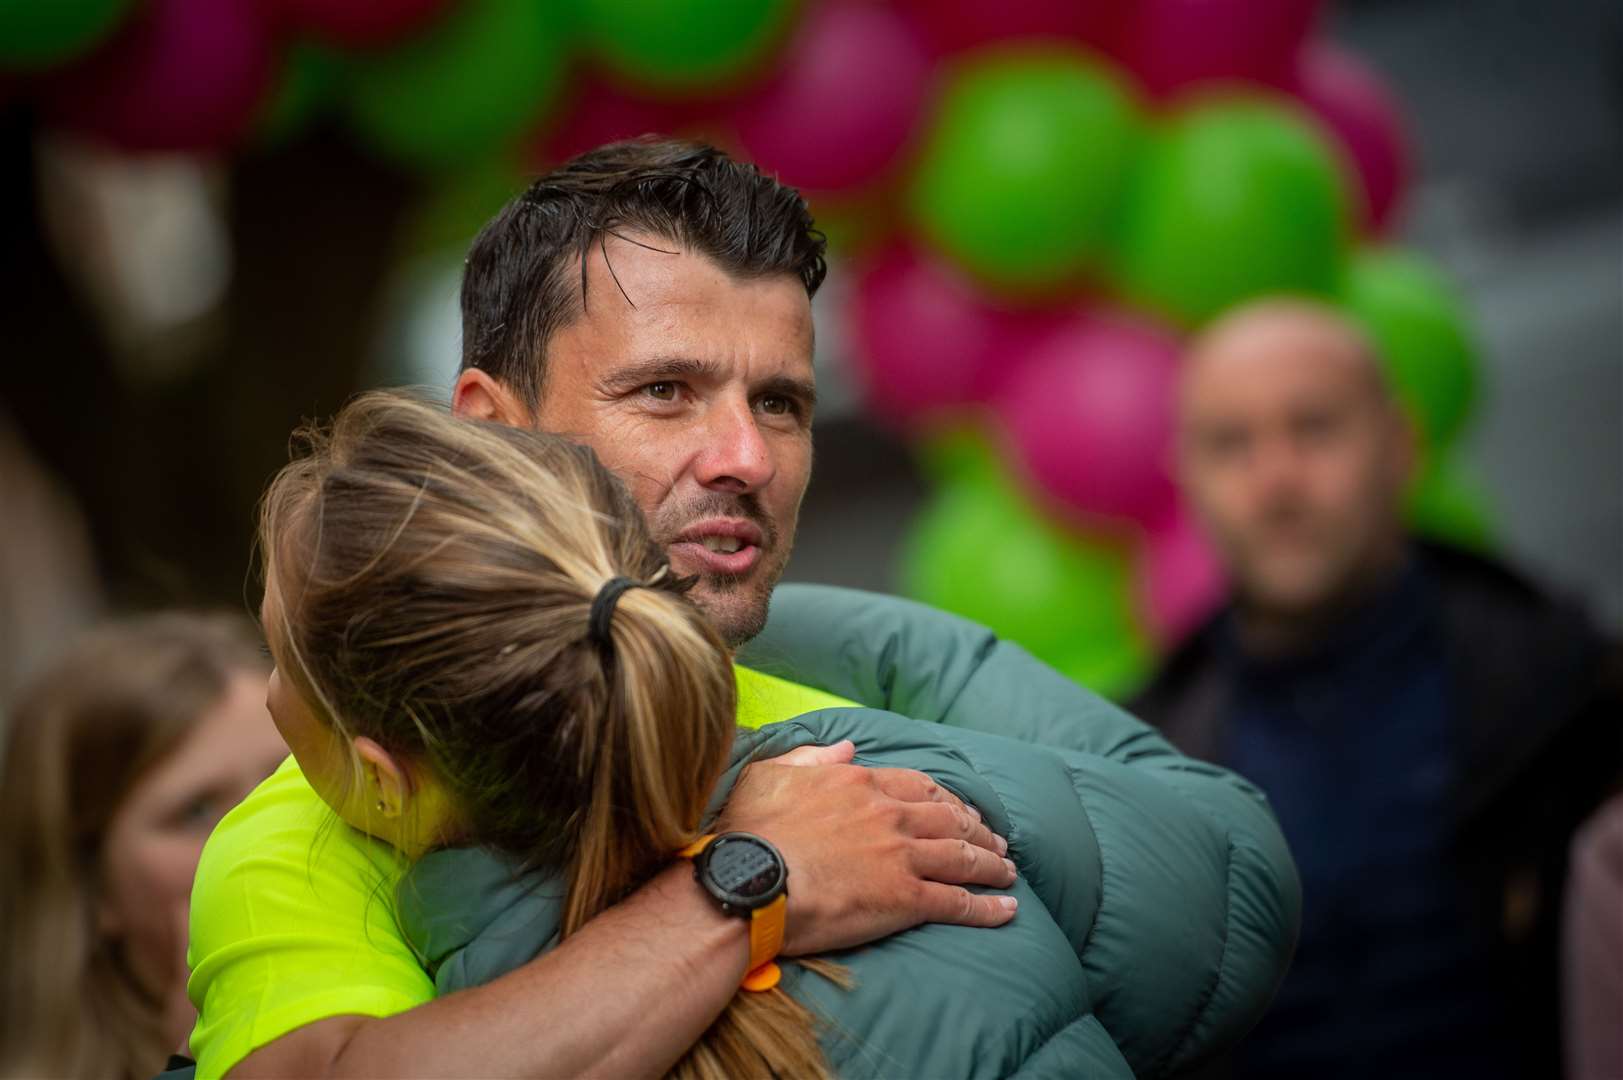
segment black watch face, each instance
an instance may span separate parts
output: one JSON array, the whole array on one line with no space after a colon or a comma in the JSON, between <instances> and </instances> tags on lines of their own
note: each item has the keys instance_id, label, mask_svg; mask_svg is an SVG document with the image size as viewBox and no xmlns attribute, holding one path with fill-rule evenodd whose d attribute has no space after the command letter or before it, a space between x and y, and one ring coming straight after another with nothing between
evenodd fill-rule
<instances>
[{"instance_id":1,"label":"black watch face","mask_svg":"<svg viewBox=\"0 0 1623 1080\"><path fill-rule=\"evenodd\" d=\"M707 853L706 875L717 891L725 895L721 898L745 908L752 908L772 899L781 891L785 874L782 860L775 850L765 842L747 834L726 834L711 845Z\"/></svg>"}]
</instances>

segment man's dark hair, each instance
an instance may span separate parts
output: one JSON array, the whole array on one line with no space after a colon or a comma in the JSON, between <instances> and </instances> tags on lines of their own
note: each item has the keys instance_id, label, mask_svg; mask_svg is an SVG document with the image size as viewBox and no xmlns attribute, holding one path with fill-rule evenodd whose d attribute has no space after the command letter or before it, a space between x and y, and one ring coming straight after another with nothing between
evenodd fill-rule
<instances>
[{"instance_id":1,"label":"man's dark hair","mask_svg":"<svg viewBox=\"0 0 1623 1080\"><path fill-rule=\"evenodd\" d=\"M790 273L814 296L826 273L824 236L815 229L806 202L797 191L710 146L666 138L646 137L608 144L578 156L538 180L508 204L481 231L469 251L461 290L462 368L482 369L514 391L530 409L539 404L543 383L545 350L552 335L582 314L586 287L585 257L593 244L626 231L640 232L705 255L733 276L751 278Z\"/></svg>"}]
</instances>

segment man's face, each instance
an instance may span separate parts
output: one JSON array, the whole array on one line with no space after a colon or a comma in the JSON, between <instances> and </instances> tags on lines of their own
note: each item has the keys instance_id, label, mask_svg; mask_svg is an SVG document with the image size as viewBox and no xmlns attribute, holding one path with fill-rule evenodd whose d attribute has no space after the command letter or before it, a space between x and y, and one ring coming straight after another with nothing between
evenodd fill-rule
<instances>
[{"instance_id":1,"label":"man's face","mask_svg":"<svg viewBox=\"0 0 1623 1080\"><path fill-rule=\"evenodd\" d=\"M1254 319L1203 342L1188 359L1180 392L1180 465L1185 488L1213 536L1243 601L1265 610L1307 615L1336 598L1391 552L1400 534L1399 502L1409 463L1407 432L1355 337L1328 318L1288 314Z\"/></svg>"},{"instance_id":2,"label":"man's face","mask_svg":"<svg viewBox=\"0 0 1623 1080\"><path fill-rule=\"evenodd\" d=\"M585 313L553 336L547 347L545 387L536 418L539 427L585 442L626 483L678 574L698 577L692 596L731 645L742 644L763 627L770 595L789 557L812 462L811 422L815 398L812 310L803 284L790 274L748 280L731 276L709 259L645 234L626 234L663 252L612 236L588 254Z\"/></svg>"}]
</instances>

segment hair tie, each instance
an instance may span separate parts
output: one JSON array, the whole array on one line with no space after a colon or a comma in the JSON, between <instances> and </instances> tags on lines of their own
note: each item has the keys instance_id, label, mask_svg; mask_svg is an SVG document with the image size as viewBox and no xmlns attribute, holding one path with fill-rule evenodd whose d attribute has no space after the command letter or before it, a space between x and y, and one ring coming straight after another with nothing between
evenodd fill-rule
<instances>
[{"instance_id":1,"label":"hair tie","mask_svg":"<svg viewBox=\"0 0 1623 1080\"><path fill-rule=\"evenodd\" d=\"M610 624L614 609L621 595L629 589L642 585L632 578L617 576L606 581L594 598L590 610L588 628L588 638L596 645L605 649L611 646Z\"/></svg>"}]
</instances>

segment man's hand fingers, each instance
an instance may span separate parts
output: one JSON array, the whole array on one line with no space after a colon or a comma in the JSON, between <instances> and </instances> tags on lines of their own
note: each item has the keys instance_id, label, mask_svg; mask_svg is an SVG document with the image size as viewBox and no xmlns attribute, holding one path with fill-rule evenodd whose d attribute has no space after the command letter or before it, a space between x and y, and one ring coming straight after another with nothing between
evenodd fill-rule
<instances>
[{"instance_id":1,"label":"man's hand fingers","mask_svg":"<svg viewBox=\"0 0 1623 1080\"><path fill-rule=\"evenodd\" d=\"M808 745L799 747L776 758L767 759L771 764L794 766L813 766L849 764L854 757L855 747L851 740L843 740L829 746Z\"/></svg>"},{"instance_id":2,"label":"man's hand fingers","mask_svg":"<svg viewBox=\"0 0 1623 1080\"><path fill-rule=\"evenodd\" d=\"M907 807L903 815L903 825L915 838L962 840L993 855L1002 856L1007 853L1007 843L991 831L971 808L955 800L951 803L920 804Z\"/></svg>"},{"instance_id":3,"label":"man's hand fingers","mask_svg":"<svg viewBox=\"0 0 1623 1080\"><path fill-rule=\"evenodd\" d=\"M925 921L987 928L1001 926L1014 918L1018 902L1011 896L978 895L958 886L927 884L921 894L920 910Z\"/></svg>"},{"instance_id":4,"label":"man's hand fingers","mask_svg":"<svg viewBox=\"0 0 1623 1080\"><path fill-rule=\"evenodd\" d=\"M907 802L940 802L967 807L955 794L943 787L925 773L915 770L891 768L874 768L868 773L880 791L894 799ZM979 812L968 806L969 811L977 817Z\"/></svg>"},{"instance_id":5,"label":"man's hand fingers","mask_svg":"<svg viewBox=\"0 0 1623 1080\"><path fill-rule=\"evenodd\" d=\"M958 839L916 840L910 848L912 868L917 876L931 882L953 885L980 885L1002 888L1012 885L1016 876L1014 864L1009 860L986 849Z\"/></svg>"}]
</instances>

